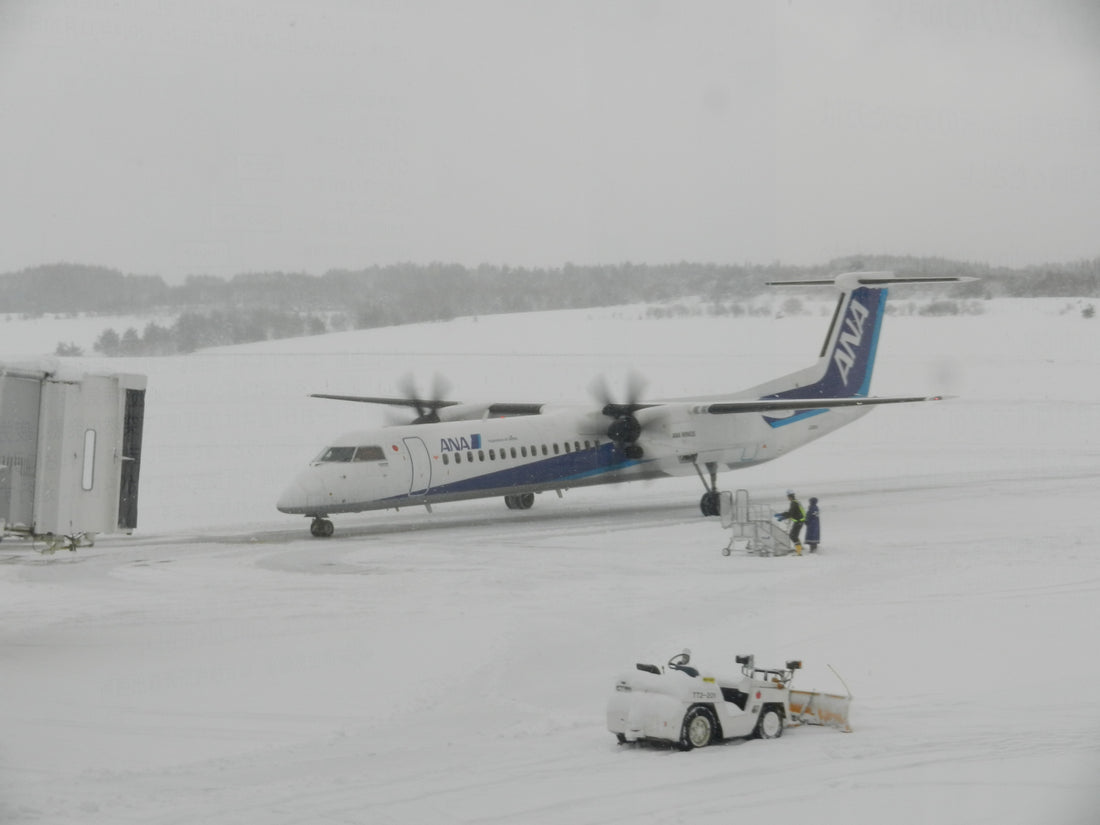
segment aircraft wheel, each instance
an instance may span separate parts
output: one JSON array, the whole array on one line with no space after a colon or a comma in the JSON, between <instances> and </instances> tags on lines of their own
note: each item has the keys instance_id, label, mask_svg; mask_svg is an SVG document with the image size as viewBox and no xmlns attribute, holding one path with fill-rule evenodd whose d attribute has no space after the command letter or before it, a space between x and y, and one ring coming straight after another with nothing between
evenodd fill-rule
<instances>
[{"instance_id":1,"label":"aircraft wheel","mask_svg":"<svg viewBox=\"0 0 1100 825\"><path fill-rule=\"evenodd\" d=\"M324 538L331 537L334 532L334 526L332 522L326 519L319 518L315 518L311 524L310 529L311 534L315 537Z\"/></svg>"},{"instance_id":2,"label":"aircraft wheel","mask_svg":"<svg viewBox=\"0 0 1100 825\"><path fill-rule=\"evenodd\" d=\"M689 711L685 717L679 744L681 750L689 750L704 747L712 743L716 733L717 724L710 710L704 707L696 706Z\"/></svg>"},{"instance_id":3,"label":"aircraft wheel","mask_svg":"<svg viewBox=\"0 0 1100 825\"><path fill-rule=\"evenodd\" d=\"M720 493L713 491L709 491L702 496L700 503L700 508L703 516L708 517L718 516L720 513Z\"/></svg>"},{"instance_id":4,"label":"aircraft wheel","mask_svg":"<svg viewBox=\"0 0 1100 825\"><path fill-rule=\"evenodd\" d=\"M512 510L517 509L517 496L513 495L507 495L503 498L508 509Z\"/></svg>"},{"instance_id":5,"label":"aircraft wheel","mask_svg":"<svg viewBox=\"0 0 1100 825\"><path fill-rule=\"evenodd\" d=\"M517 509L526 510L531 508L534 503L534 493L526 493L515 496L517 507Z\"/></svg>"}]
</instances>

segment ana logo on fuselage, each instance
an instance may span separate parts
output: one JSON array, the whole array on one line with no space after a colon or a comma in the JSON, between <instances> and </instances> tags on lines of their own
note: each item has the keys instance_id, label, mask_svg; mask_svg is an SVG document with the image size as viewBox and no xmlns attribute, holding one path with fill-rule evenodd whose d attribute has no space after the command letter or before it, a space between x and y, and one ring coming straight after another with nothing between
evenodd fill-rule
<instances>
[{"instance_id":1,"label":"ana logo on fuselage","mask_svg":"<svg viewBox=\"0 0 1100 825\"><path fill-rule=\"evenodd\" d=\"M440 450L443 452L452 452L464 450L473 450L481 448L481 434L472 434L469 438L462 436L451 438L442 438L440 442Z\"/></svg>"},{"instance_id":2,"label":"ana logo on fuselage","mask_svg":"<svg viewBox=\"0 0 1100 825\"><path fill-rule=\"evenodd\" d=\"M860 346L863 338L865 323L870 314L869 310L857 301L852 299L849 306L849 314L844 323L844 327L839 336L834 353L833 360L840 372L844 385L848 385L850 371L856 361L856 348Z\"/></svg>"}]
</instances>

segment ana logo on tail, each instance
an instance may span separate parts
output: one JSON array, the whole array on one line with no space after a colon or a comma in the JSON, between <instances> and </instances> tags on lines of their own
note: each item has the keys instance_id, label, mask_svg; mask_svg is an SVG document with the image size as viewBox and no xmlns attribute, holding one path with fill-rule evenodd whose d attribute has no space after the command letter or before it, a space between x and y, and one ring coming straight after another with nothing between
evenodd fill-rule
<instances>
[{"instance_id":1,"label":"ana logo on tail","mask_svg":"<svg viewBox=\"0 0 1100 825\"><path fill-rule=\"evenodd\" d=\"M860 346L863 338L866 321L870 314L869 309L853 298L849 305L849 313L844 324L844 328L839 335L833 357L834 362L840 372L842 380L847 388L851 368L855 365L856 357L855 349Z\"/></svg>"}]
</instances>

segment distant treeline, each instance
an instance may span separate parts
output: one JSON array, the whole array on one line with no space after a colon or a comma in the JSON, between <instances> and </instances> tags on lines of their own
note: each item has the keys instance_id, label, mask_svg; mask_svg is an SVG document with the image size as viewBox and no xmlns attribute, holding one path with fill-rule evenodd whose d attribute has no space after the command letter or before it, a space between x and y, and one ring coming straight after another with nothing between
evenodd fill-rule
<instances>
[{"instance_id":1,"label":"distant treeline","mask_svg":"<svg viewBox=\"0 0 1100 825\"><path fill-rule=\"evenodd\" d=\"M768 265L666 264L571 265L550 269L482 265L474 268L453 264L396 264L357 270L334 270L321 275L277 272L242 274L229 278L190 276L180 285L167 285L160 276L127 275L113 269L71 264L53 264L0 275L0 312L33 316L46 313L153 314L174 315L178 319L170 328L150 324L144 331L107 332L99 351L132 354L187 352L199 347L322 332L335 328L364 328L449 319L460 316L659 302L694 296L717 305L749 299L763 292L767 281L828 277L841 271L890 269L901 274L977 276L980 280L948 289L948 297L974 299L1004 296L1100 297L1100 259L1014 269L945 259L869 255L846 258L815 266Z\"/></svg>"},{"instance_id":2,"label":"distant treeline","mask_svg":"<svg viewBox=\"0 0 1100 825\"><path fill-rule=\"evenodd\" d=\"M121 335L113 328L107 329L96 339L94 350L106 356L156 356L189 353L201 348L322 334L331 330L325 318L313 314L260 308L256 310L212 310L205 312L186 311L169 327L150 321L140 333L136 328L128 328ZM58 355L83 355L75 345L62 343L57 350Z\"/></svg>"}]
</instances>

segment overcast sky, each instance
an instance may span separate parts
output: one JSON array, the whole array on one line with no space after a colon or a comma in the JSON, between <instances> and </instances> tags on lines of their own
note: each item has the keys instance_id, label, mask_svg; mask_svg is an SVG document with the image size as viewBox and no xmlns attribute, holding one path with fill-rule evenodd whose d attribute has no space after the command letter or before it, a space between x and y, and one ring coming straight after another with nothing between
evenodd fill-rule
<instances>
[{"instance_id":1,"label":"overcast sky","mask_svg":"<svg viewBox=\"0 0 1100 825\"><path fill-rule=\"evenodd\" d=\"M875 0L753 2L662 0L436 0L0 0L0 273L57 260L96 264L177 281L187 275L270 270L322 272L402 261L525 266L671 261L821 263L858 252L934 255L1012 265L1100 256L1100 4L1086 0Z\"/></svg>"}]
</instances>

